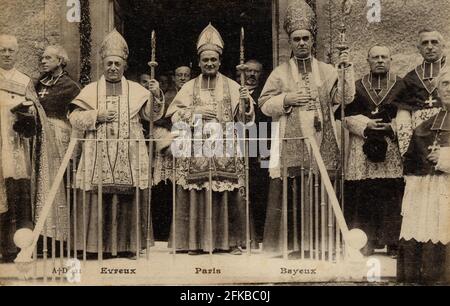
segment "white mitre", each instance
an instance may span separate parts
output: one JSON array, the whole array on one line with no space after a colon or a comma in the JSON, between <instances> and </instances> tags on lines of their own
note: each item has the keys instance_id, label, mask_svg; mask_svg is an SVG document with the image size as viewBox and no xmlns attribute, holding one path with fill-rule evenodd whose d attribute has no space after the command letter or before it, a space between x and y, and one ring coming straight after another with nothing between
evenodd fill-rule
<instances>
[{"instance_id":1,"label":"white mitre","mask_svg":"<svg viewBox=\"0 0 450 306\"><path fill-rule=\"evenodd\" d=\"M197 49L198 53L199 54L204 51L209 50L215 51L219 53L221 55L224 47L224 43L220 34L217 29L212 26L210 22L207 27L202 31L198 39L197 45Z\"/></svg>"}]
</instances>

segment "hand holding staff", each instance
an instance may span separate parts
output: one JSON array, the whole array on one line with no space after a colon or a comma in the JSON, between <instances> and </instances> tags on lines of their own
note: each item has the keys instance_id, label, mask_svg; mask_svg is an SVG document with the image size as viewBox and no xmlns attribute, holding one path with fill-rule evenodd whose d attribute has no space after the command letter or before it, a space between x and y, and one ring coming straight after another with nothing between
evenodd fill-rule
<instances>
[{"instance_id":1,"label":"hand holding staff","mask_svg":"<svg viewBox=\"0 0 450 306\"><path fill-rule=\"evenodd\" d=\"M249 100L249 95L248 90L245 90L245 72L248 68L245 64L245 49L244 44L245 36L244 29L242 26L240 36L240 64L236 67L239 72L240 70L240 81L241 85L240 94L240 108L241 120L245 125L245 117L246 107Z\"/></svg>"},{"instance_id":2,"label":"hand holding staff","mask_svg":"<svg viewBox=\"0 0 450 306\"><path fill-rule=\"evenodd\" d=\"M247 103L251 103L249 97L250 97L248 89L245 86L245 72L248 68L245 64L245 55L244 40L245 36L244 29L242 26L240 37L240 65L237 66L237 68L240 72L240 79L241 83L240 94L240 108L241 120L245 125L246 121L246 115ZM249 181L249 169L248 146L248 140L245 140L244 152L245 166L245 190L246 212L246 246L247 254L250 255L251 253L250 226L250 216ZM247 139L247 132L245 136Z\"/></svg>"},{"instance_id":3,"label":"hand holding staff","mask_svg":"<svg viewBox=\"0 0 450 306\"><path fill-rule=\"evenodd\" d=\"M151 203L152 197L153 167L153 120L149 120L149 137L148 135L149 142L149 158L148 181L148 203L147 220L146 255L148 261L149 259L149 254L151 243ZM155 81L155 68L159 65L156 61L156 35L153 29L151 36L151 60L148 64L150 67L150 71L151 81ZM153 116L154 110L153 105L154 95L151 90L150 93L148 102L149 104L151 117ZM136 253L139 254L139 249Z\"/></svg>"}]
</instances>

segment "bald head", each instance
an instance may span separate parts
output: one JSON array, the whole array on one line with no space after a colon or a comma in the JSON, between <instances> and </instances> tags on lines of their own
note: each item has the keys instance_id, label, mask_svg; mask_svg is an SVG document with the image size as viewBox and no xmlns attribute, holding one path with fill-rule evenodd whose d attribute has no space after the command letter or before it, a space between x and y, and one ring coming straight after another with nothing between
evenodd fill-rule
<instances>
[{"instance_id":1,"label":"bald head","mask_svg":"<svg viewBox=\"0 0 450 306\"><path fill-rule=\"evenodd\" d=\"M17 59L17 55L19 47L18 44L16 37L15 37L11 35L1 34L0 37L0 67L3 69L7 70L11 70L15 66Z\"/></svg>"},{"instance_id":2,"label":"bald head","mask_svg":"<svg viewBox=\"0 0 450 306\"><path fill-rule=\"evenodd\" d=\"M371 47L368 52L368 56L367 60L370 67L371 74L384 74L389 72L392 58L391 57L391 52L389 48L385 46L381 45L376 45Z\"/></svg>"},{"instance_id":3,"label":"bald head","mask_svg":"<svg viewBox=\"0 0 450 306\"><path fill-rule=\"evenodd\" d=\"M378 53L380 52L381 49L381 52L389 54L389 57L391 57L391 51L387 46L381 45L373 45L368 51L368 57L371 57L375 51L375 53Z\"/></svg>"}]
</instances>

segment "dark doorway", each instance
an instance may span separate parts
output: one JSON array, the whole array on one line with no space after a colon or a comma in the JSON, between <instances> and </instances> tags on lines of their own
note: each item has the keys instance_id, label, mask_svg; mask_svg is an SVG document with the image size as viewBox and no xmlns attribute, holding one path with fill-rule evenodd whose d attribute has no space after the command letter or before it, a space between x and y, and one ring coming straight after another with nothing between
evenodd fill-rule
<instances>
[{"instance_id":1,"label":"dark doorway","mask_svg":"<svg viewBox=\"0 0 450 306\"><path fill-rule=\"evenodd\" d=\"M191 65L194 71L194 76L199 73L196 46L197 39L202 30L211 22L219 31L224 41L225 45L222 61L221 72L231 78L235 79L235 68L239 61L240 28L243 26L245 30L245 59L258 59L266 68L266 72L270 72L272 65L272 0L119 0L116 10L116 24L119 19L118 29L122 31L129 45L130 53L126 75L130 79L136 80L141 73L148 72L149 68L147 64L150 60L151 50L151 31L155 29L157 37L157 47L156 54L158 63L157 74L166 74L181 65ZM159 184L153 191L155 201L152 200L152 216L155 238L159 240L167 240L169 235L172 212L172 191L170 185L163 185Z\"/></svg>"},{"instance_id":2,"label":"dark doorway","mask_svg":"<svg viewBox=\"0 0 450 306\"><path fill-rule=\"evenodd\" d=\"M159 64L157 71L162 74L180 65L191 65L198 74L196 46L198 36L210 21L216 27L221 34L225 44L221 72L234 78L235 67L239 60L239 43L240 27L244 25L245 33L245 55L247 59L254 58L262 62L265 67L270 69L272 65L272 11L271 0L139 0L124 0L118 1L122 11L124 30L124 35L130 47L129 69L127 73L128 77L135 78L137 74L149 70L147 63L150 59L151 31L155 29L157 36L157 60Z\"/></svg>"}]
</instances>

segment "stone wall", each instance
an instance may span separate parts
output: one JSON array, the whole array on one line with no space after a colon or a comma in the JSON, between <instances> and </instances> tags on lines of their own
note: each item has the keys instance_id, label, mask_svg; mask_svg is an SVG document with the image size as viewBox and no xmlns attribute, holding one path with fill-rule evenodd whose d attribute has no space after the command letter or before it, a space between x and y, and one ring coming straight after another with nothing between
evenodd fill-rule
<instances>
[{"instance_id":1,"label":"stone wall","mask_svg":"<svg viewBox=\"0 0 450 306\"><path fill-rule=\"evenodd\" d=\"M450 1L446 0L380 0L381 6L381 23L369 23L367 17L369 9L367 0L353 0L352 10L346 21L347 33L346 37L350 47L352 60L355 64L357 78L368 72L366 59L368 48L377 43L384 44L390 47L393 53L393 60L392 71L402 76L422 61L417 49L417 32L424 27L438 28L447 40L450 36L450 24L447 19L450 14ZM330 61L328 55L330 50L334 51L339 38L339 26L341 22L340 6L343 0L315 0L318 23L317 57L324 61ZM279 21L274 21L274 37L278 40L274 47L278 47L277 57L274 61L275 65L287 60L290 56L290 50L287 42L288 38L282 27L286 8L290 0L277 0L274 6L279 17ZM336 60L335 51L331 58L332 63Z\"/></svg>"},{"instance_id":2,"label":"stone wall","mask_svg":"<svg viewBox=\"0 0 450 306\"><path fill-rule=\"evenodd\" d=\"M422 61L417 49L417 34L419 30L425 27L437 28L447 40L450 34L450 24L447 19L450 14L450 1L446 0L380 0L381 6L381 23L369 23L367 17L369 9L367 0L354 0L353 9L347 19L347 38L358 78L369 71L366 60L368 47L378 43L386 45L391 48L393 55L392 71L402 76ZM316 9L318 13L319 26L318 45L318 57L325 59L326 53L330 48L330 42L334 47L338 38L338 27L341 21L339 6L342 0L317 0Z\"/></svg>"},{"instance_id":3,"label":"stone wall","mask_svg":"<svg viewBox=\"0 0 450 306\"><path fill-rule=\"evenodd\" d=\"M450 24L447 20L450 15L450 0L381 0L381 23L369 23L367 19L367 0L354 0L353 9L347 20L347 36L358 77L367 72L366 56L368 47L376 43L386 44L391 48L394 54L393 71L403 75L422 60L416 51L417 33L424 26L438 28L447 39L450 34ZM67 69L77 79L79 75L79 41L78 24L66 22L67 9L65 0L1 0L2 8L0 12L0 32L13 34L18 37L21 48L19 56L18 68L33 77L39 76L39 57L44 47L53 43L60 43L67 49L71 61ZM329 51L334 50L339 36L338 29L340 22L340 0L315 0L318 19L317 58L327 61ZM92 41L92 78L96 78L98 74L98 46L110 27L109 8L110 0L90 1L93 32ZM274 67L290 58L290 52L287 36L282 27L286 8L290 0L273 0Z\"/></svg>"},{"instance_id":4,"label":"stone wall","mask_svg":"<svg viewBox=\"0 0 450 306\"><path fill-rule=\"evenodd\" d=\"M34 78L39 77L39 59L45 47L49 45L58 43L65 47L68 52L70 60L67 70L77 78L79 69L79 44L78 23L69 23L66 19L67 8L65 0L2 0L0 14L0 33L11 34L16 36L19 42L20 48L17 68Z\"/></svg>"}]
</instances>

